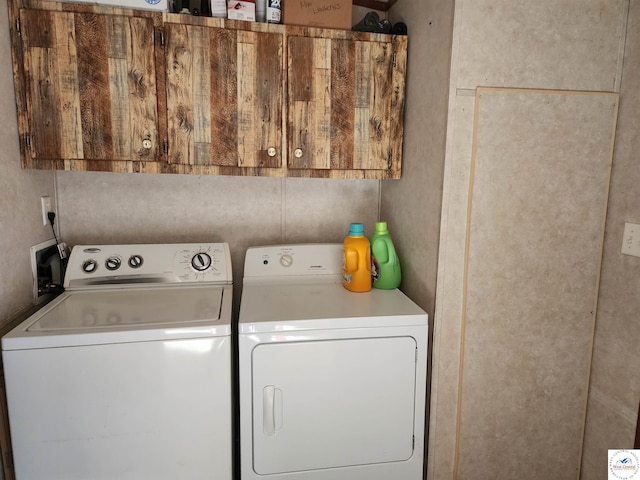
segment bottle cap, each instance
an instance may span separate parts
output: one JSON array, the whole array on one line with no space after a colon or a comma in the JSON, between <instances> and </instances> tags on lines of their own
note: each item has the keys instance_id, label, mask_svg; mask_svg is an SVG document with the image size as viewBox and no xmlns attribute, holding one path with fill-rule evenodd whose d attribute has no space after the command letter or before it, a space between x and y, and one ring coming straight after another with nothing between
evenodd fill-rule
<instances>
[{"instance_id":1,"label":"bottle cap","mask_svg":"<svg viewBox=\"0 0 640 480\"><path fill-rule=\"evenodd\" d=\"M362 236L364 235L364 231L363 224L361 223L352 223L350 224L349 235L352 236Z\"/></svg>"},{"instance_id":2,"label":"bottle cap","mask_svg":"<svg viewBox=\"0 0 640 480\"><path fill-rule=\"evenodd\" d=\"M375 229L376 233L380 234L384 234L388 233L388 231L387 222L376 222L375 227Z\"/></svg>"}]
</instances>

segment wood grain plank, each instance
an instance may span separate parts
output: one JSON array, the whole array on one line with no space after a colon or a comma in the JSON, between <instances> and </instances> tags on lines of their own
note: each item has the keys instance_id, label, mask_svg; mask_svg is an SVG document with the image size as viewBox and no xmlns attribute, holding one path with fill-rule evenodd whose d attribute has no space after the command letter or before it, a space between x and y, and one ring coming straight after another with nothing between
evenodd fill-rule
<instances>
[{"instance_id":1,"label":"wood grain plank","mask_svg":"<svg viewBox=\"0 0 640 480\"><path fill-rule=\"evenodd\" d=\"M255 140L256 132L255 133L254 113L256 108L255 101L255 59L256 55L254 46L252 41L252 37L244 32L238 32L237 54L238 76L237 82L238 88L238 129L237 134L238 166L255 167L255 152L257 148Z\"/></svg>"},{"instance_id":2,"label":"wood grain plank","mask_svg":"<svg viewBox=\"0 0 640 480\"><path fill-rule=\"evenodd\" d=\"M131 139L130 134L132 126L130 122L130 112L129 95L127 77L127 64L126 59L110 58L108 60L110 79L111 121L112 123L111 128L113 135L113 159L124 159L128 158L131 151Z\"/></svg>"},{"instance_id":3,"label":"wood grain plank","mask_svg":"<svg viewBox=\"0 0 640 480\"><path fill-rule=\"evenodd\" d=\"M392 73L392 88L390 130L390 137L391 163L390 174L391 178L400 178L403 152L404 118L405 104L405 100L407 52L407 44L408 40L406 36L394 36L392 41L394 57L395 61Z\"/></svg>"},{"instance_id":4,"label":"wood grain plank","mask_svg":"<svg viewBox=\"0 0 640 480\"><path fill-rule=\"evenodd\" d=\"M82 131L80 108L77 59L75 35L75 24L73 15L66 13L54 13L56 26L55 31L58 68L58 85L60 97L59 111L60 115L59 133L61 140L61 157L66 158L83 158Z\"/></svg>"},{"instance_id":5,"label":"wood grain plank","mask_svg":"<svg viewBox=\"0 0 640 480\"><path fill-rule=\"evenodd\" d=\"M110 15L105 17L105 26L107 54L108 58L117 59L127 59L127 35L126 30L128 26L127 17L121 16Z\"/></svg>"},{"instance_id":6,"label":"wood grain plank","mask_svg":"<svg viewBox=\"0 0 640 480\"><path fill-rule=\"evenodd\" d=\"M210 86L211 98L210 102L211 136L215 140L214 163L218 165L238 165L237 145L238 113L238 69L237 40L235 31L218 28L212 28L209 33L211 54L210 61L211 69Z\"/></svg>"},{"instance_id":7,"label":"wood grain plank","mask_svg":"<svg viewBox=\"0 0 640 480\"><path fill-rule=\"evenodd\" d=\"M331 87L331 106L331 169L353 169L353 137L355 118L355 42L347 40L333 40L332 44L331 59L332 66Z\"/></svg>"},{"instance_id":8,"label":"wood grain plank","mask_svg":"<svg viewBox=\"0 0 640 480\"><path fill-rule=\"evenodd\" d=\"M22 9L20 12L20 19L23 33L22 38L24 48L33 48L37 47L44 48L54 48L56 44L56 35L55 24L53 20L54 14L47 12L36 10L28 10Z\"/></svg>"},{"instance_id":9,"label":"wood grain plank","mask_svg":"<svg viewBox=\"0 0 640 480\"><path fill-rule=\"evenodd\" d=\"M373 42L371 46L371 53L370 62L373 85L370 92L369 154L358 167L368 169L387 169L390 152L390 131L391 123L390 118L392 114L391 107L392 89L393 55L391 44L386 42Z\"/></svg>"},{"instance_id":10,"label":"wood grain plank","mask_svg":"<svg viewBox=\"0 0 640 480\"><path fill-rule=\"evenodd\" d=\"M169 159L170 163L186 164L193 163L193 101L192 94L193 74L192 70L193 60L193 54L191 47L190 30L186 25L171 24L166 27L168 38L166 49L167 57L167 106L169 149Z\"/></svg>"},{"instance_id":11,"label":"wood grain plank","mask_svg":"<svg viewBox=\"0 0 640 480\"><path fill-rule=\"evenodd\" d=\"M354 137L353 164L353 168L366 168L369 158L369 122L370 114L372 73L370 65L371 57L371 44L368 42L361 42L359 41L355 43L356 60L355 67L355 98Z\"/></svg>"},{"instance_id":12,"label":"wood grain plank","mask_svg":"<svg viewBox=\"0 0 640 480\"><path fill-rule=\"evenodd\" d=\"M155 74L154 78L156 86L156 108L157 122L156 126L157 130L157 143L154 157L150 158L165 163L169 162L169 158L165 151L165 144L168 148L169 139L168 134L167 99L167 85L166 81L167 75L167 57L165 53L165 48L164 43L160 40L164 38L164 32L162 27L156 24L154 19L154 36L156 47L154 48L155 68Z\"/></svg>"},{"instance_id":13,"label":"wood grain plank","mask_svg":"<svg viewBox=\"0 0 640 480\"><path fill-rule=\"evenodd\" d=\"M290 127L288 132L289 136L288 169L309 168L307 161L312 158L311 152L313 151L313 116L310 110L310 102L301 101L289 102L288 108L289 123ZM297 158L295 154L297 149L302 153L302 157Z\"/></svg>"},{"instance_id":14,"label":"wood grain plank","mask_svg":"<svg viewBox=\"0 0 640 480\"><path fill-rule=\"evenodd\" d=\"M80 104L81 121L83 136L83 151L86 159L109 159L113 157L112 133L111 129L109 73L106 41L101 41L106 35L105 17L101 15L84 13L75 15L76 39L78 66Z\"/></svg>"},{"instance_id":15,"label":"wood grain plank","mask_svg":"<svg viewBox=\"0 0 640 480\"><path fill-rule=\"evenodd\" d=\"M289 108L288 115L288 137L289 141L288 156L288 167L292 169L301 169L312 168L314 160L316 123L315 108L313 101L316 89L315 83L316 79L315 72L316 39L301 37L289 37L288 42L288 104ZM302 157L297 157L295 152L301 152Z\"/></svg>"},{"instance_id":16,"label":"wood grain plank","mask_svg":"<svg viewBox=\"0 0 640 480\"><path fill-rule=\"evenodd\" d=\"M209 50L209 36L208 29L204 27L190 27L193 53L193 97L194 101L193 108L193 122L194 164L207 165L212 163L210 101L211 72Z\"/></svg>"},{"instance_id":17,"label":"wood grain plank","mask_svg":"<svg viewBox=\"0 0 640 480\"><path fill-rule=\"evenodd\" d=\"M314 77L313 73L314 65L314 52L315 42L313 38L299 37L294 37L288 38L288 83L289 99L294 102L303 101L312 101L315 94L313 81Z\"/></svg>"},{"instance_id":18,"label":"wood grain plank","mask_svg":"<svg viewBox=\"0 0 640 480\"><path fill-rule=\"evenodd\" d=\"M27 134L31 135L31 146L30 157L56 158L60 156L61 148L61 141L57 127L60 122L59 106L60 101L57 86L58 71L55 46L55 25L51 16L47 13L37 15L33 12L23 11L21 17L25 45L31 45L24 48L24 72L26 80L25 97L28 112L34 112L28 118ZM46 30L47 34L43 35L42 30ZM36 38L31 38L32 33ZM46 45L44 48L38 45Z\"/></svg>"},{"instance_id":19,"label":"wood grain plank","mask_svg":"<svg viewBox=\"0 0 640 480\"><path fill-rule=\"evenodd\" d=\"M309 129L314 133L312 146L309 150L311 157L307 162L307 168L320 169L327 169L331 167L331 155L332 129L331 125L332 97L332 58L331 53L332 43L331 39L314 39L314 52L313 56L314 76L314 101L310 103L312 122Z\"/></svg>"},{"instance_id":20,"label":"wood grain plank","mask_svg":"<svg viewBox=\"0 0 640 480\"><path fill-rule=\"evenodd\" d=\"M253 33L256 40L255 79L256 110L254 119L258 133L256 159L255 165L259 167L278 168L282 166L282 132L283 110L283 87L284 83L283 60L283 39L282 35L270 33ZM269 148L275 148L276 156L269 156Z\"/></svg>"},{"instance_id":21,"label":"wood grain plank","mask_svg":"<svg viewBox=\"0 0 640 480\"><path fill-rule=\"evenodd\" d=\"M131 149L127 155L128 160L135 158L149 160L157 160L159 150L158 127L158 107L155 59L150 53L154 51L154 32L152 20L145 18L135 17L129 19L125 26L127 73L126 79L128 83L130 123L129 133ZM145 148L145 140L151 143L151 148Z\"/></svg>"},{"instance_id":22,"label":"wood grain plank","mask_svg":"<svg viewBox=\"0 0 640 480\"><path fill-rule=\"evenodd\" d=\"M27 168L31 161L31 157L26 147L26 135L28 131L27 104L26 98L27 82L24 70L24 53L19 41L11 41L11 47L16 103L18 118L18 125L19 143L22 168ZM10 38L14 39L18 38L17 25L16 20L20 18L20 5L18 0L8 0L8 5L9 23L8 27ZM12 472L12 468L6 464L9 462L2 462L4 467L5 477L12 478L7 474ZM2 446L4 454L4 446Z\"/></svg>"},{"instance_id":23,"label":"wood grain plank","mask_svg":"<svg viewBox=\"0 0 640 480\"><path fill-rule=\"evenodd\" d=\"M57 86L58 73L55 49L31 48L27 54L25 59L28 65L30 83L27 96L28 110L33 113L30 117L29 130L31 137L32 151L34 156L38 158L61 158L61 140L58 126L61 121L59 107L59 92Z\"/></svg>"}]
</instances>

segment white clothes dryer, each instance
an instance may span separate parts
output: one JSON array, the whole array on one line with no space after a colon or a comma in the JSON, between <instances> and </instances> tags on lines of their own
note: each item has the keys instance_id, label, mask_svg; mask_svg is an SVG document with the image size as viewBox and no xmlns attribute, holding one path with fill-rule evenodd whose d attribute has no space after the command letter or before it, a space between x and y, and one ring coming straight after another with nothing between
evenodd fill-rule
<instances>
[{"instance_id":1,"label":"white clothes dryer","mask_svg":"<svg viewBox=\"0 0 640 480\"><path fill-rule=\"evenodd\" d=\"M65 292L1 338L15 474L18 480L164 480L230 479L232 474L232 415L231 336L232 276L229 248L226 243L203 244L77 246L72 250L64 281Z\"/></svg>"},{"instance_id":2,"label":"white clothes dryer","mask_svg":"<svg viewBox=\"0 0 640 480\"><path fill-rule=\"evenodd\" d=\"M339 244L309 244L249 248L246 253L238 332L240 407L240 459L242 480L418 480L423 478L427 340L427 314L399 290L374 290L364 293L352 293L341 285L343 247Z\"/></svg>"}]
</instances>

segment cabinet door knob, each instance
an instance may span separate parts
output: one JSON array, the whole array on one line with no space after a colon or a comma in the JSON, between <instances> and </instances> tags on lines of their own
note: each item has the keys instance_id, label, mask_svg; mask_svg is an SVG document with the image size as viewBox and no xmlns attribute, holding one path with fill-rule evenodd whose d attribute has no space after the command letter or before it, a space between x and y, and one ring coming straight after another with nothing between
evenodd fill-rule
<instances>
[{"instance_id":1,"label":"cabinet door knob","mask_svg":"<svg viewBox=\"0 0 640 480\"><path fill-rule=\"evenodd\" d=\"M148 150L151 149L152 145L152 144L151 140L147 139L144 139L142 143L143 148Z\"/></svg>"},{"instance_id":2,"label":"cabinet door knob","mask_svg":"<svg viewBox=\"0 0 640 480\"><path fill-rule=\"evenodd\" d=\"M269 149L268 147L267 153L269 157L274 157L276 154L276 149L272 147L270 147Z\"/></svg>"},{"instance_id":3,"label":"cabinet door knob","mask_svg":"<svg viewBox=\"0 0 640 480\"><path fill-rule=\"evenodd\" d=\"M302 149L298 148L294 150L294 156L297 158L301 158L303 156L303 152Z\"/></svg>"}]
</instances>

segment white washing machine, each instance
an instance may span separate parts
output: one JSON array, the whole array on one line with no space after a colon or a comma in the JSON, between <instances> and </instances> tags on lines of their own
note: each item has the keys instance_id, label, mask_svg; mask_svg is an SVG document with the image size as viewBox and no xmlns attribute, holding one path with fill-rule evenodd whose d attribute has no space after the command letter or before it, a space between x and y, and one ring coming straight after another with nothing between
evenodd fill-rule
<instances>
[{"instance_id":1,"label":"white washing machine","mask_svg":"<svg viewBox=\"0 0 640 480\"><path fill-rule=\"evenodd\" d=\"M232 465L231 327L232 277L229 248L226 243L203 244L75 246L71 253L64 283L66 291L2 338L2 349L16 480L162 480L231 479Z\"/></svg>"},{"instance_id":2,"label":"white washing machine","mask_svg":"<svg viewBox=\"0 0 640 480\"><path fill-rule=\"evenodd\" d=\"M365 293L348 292L341 284L343 246L339 244L315 244L260 247L250 248L246 253L238 332L240 403L240 459L242 480L419 480L423 478L427 340L427 314L398 290L375 290Z\"/></svg>"}]
</instances>

